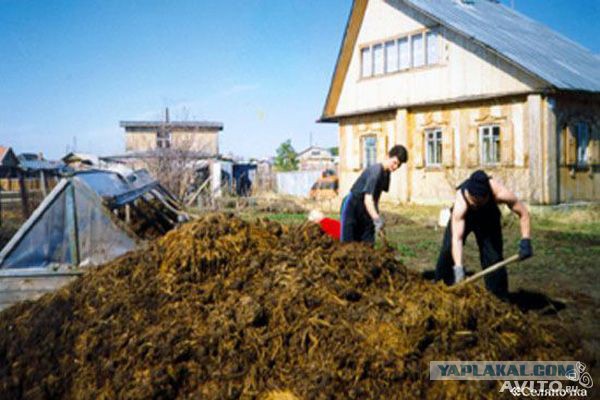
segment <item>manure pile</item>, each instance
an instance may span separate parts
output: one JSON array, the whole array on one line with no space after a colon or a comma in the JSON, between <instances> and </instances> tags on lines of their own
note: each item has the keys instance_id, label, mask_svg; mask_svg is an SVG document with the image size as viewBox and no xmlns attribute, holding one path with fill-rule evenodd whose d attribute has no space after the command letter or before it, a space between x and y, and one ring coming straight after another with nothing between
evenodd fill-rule
<instances>
[{"instance_id":1,"label":"manure pile","mask_svg":"<svg viewBox=\"0 0 600 400\"><path fill-rule=\"evenodd\" d=\"M429 380L429 360L560 360L573 358L576 345L567 343L562 333L545 331L535 315L525 315L512 306L497 301L481 289L473 287L455 293L423 280L394 259L393 254L361 245L342 245L321 234L316 226L289 227L266 221L247 222L230 215L215 214L179 227L146 247L89 272L68 286L37 301L19 304L0 314L0 398L128 399L171 398L217 399L256 398L260 399L407 398L493 398L499 395L497 382L433 382Z\"/></svg>"}]
</instances>

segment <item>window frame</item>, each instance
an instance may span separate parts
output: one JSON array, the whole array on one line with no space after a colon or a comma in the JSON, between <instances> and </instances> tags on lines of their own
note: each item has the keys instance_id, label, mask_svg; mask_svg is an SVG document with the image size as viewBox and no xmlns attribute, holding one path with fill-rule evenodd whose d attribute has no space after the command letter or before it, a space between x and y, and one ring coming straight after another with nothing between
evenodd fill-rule
<instances>
[{"instance_id":1,"label":"window frame","mask_svg":"<svg viewBox=\"0 0 600 400\"><path fill-rule=\"evenodd\" d=\"M360 160L361 164L361 169L369 168L368 167L377 163L377 146L378 138L376 134L366 134L361 136L361 156ZM367 141L371 139L374 141L371 154L373 157L372 163L369 163L369 154L367 154Z\"/></svg>"},{"instance_id":2,"label":"window frame","mask_svg":"<svg viewBox=\"0 0 600 400\"><path fill-rule=\"evenodd\" d=\"M442 34L438 26L427 28L409 32L366 43L359 46L360 67L359 68L359 80L375 78L413 70L443 66L443 56ZM420 38L422 54L421 59L422 63L415 66L415 55L414 46L415 38ZM429 61L429 42L432 36L435 38L435 50L436 58L435 62ZM376 73L375 54L376 48L382 52L381 60L382 64L380 71ZM395 54L395 61L391 67L388 60L389 56L388 47L392 43L392 50ZM405 57L407 62L403 66L402 61L403 61L401 47L408 53Z\"/></svg>"},{"instance_id":3,"label":"window frame","mask_svg":"<svg viewBox=\"0 0 600 400\"><path fill-rule=\"evenodd\" d=\"M442 128L437 127L435 128L429 128L424 131L425 138L425 167L438 167L442 166L443 162L443 132ZM433 154L430 153L430 143L434 144L433 145ZM432 156L433 160L429 157Z\"/></svg>"},{"instance_id":4,"label":"window frame","mask_svg":"<svg viewBox=\"0 0 600 400\"><path fill-rule=\"evenodd\" d=\"M172 136L170 131L158 131L156 134L156 148L159 149L167 149L171 148L171 146Z\"/></svg>"},{"instance_id":5,"label":"window frame","mask_svg":"<svg viewBox=\"0 0 600 400\"><path fill-rule=\"evenodd\" d=\"M590 144L592 139L591 134L591 128L590 124L586 121L578 121L574 123L575 130L576 152L576 160L575 164L577 168L585 168L589 166ZM582 130L579 129L584 126L586 127L586 146L584 147L581 146L582 138ZM583 160L580 157L583 150Z\"/></svg>"},{"instance_id":6,"label":"window frame","mask_svg":"<svg viewBox=\"0 0 600 400\"><path fill-rule=\"evenodd\" d=\"M479 155L480 165L487 166L496 166L501 164L502 160L501 138L502 134L501 124L486 124L478 127L479 139ZM491 161L487 161L485 156L484 149L484 143L486 138L492 138L492 149L491 153L498 156L497 160ZM498 132L497 141L494 137L494 129L497 128ZM487 135L483 132L488 129L488 133Z\"/></svg>"}]
</instances>

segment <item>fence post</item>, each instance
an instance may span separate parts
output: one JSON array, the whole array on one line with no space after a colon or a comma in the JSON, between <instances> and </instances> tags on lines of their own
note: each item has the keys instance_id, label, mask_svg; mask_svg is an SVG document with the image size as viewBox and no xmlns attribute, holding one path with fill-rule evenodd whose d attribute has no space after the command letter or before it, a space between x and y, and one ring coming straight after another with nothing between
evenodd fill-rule
<instances>
[{"instance_id":1,"label":"fence post","mask_svg":"<svg viewBox=\"0 0 600 400\"><path fill-rule=\"evenodd\" d=\"M29 216L29 205L27 189L25 180L23 172L19 169L17 169L17 171L19 182L21 198L23 217L26 220Z\"/></svg>"}]
</instances>

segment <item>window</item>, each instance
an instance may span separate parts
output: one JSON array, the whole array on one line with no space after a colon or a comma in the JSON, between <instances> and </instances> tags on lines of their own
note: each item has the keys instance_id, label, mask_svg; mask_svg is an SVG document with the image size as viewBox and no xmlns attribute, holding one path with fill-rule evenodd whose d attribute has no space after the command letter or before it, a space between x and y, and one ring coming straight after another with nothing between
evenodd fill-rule
<instances>
[{"instance_id":1,"label":"window","mask_svg":"<svg viewBox=\"0 0 600 400\"><path fill-rule=\"evenodd\" d=\"M424 44L423 35L419 34L411 37L412 41L412 51L413 59L412 66L416 68L417 67L422 67L425 63Z\"/></svg>"},{"instance_id":2,"label":"window","mask_svg":"<svg viewBox=\"0 0 600 400\"><path fill-rule=\"evenodd\" d=\"M396 41L389 41L385 43L385 52L386 68L385 72L390 73L394 72L398 70L398 52L396 46Z\"/></svg>"},{"instance_id":3,"label":"window","mask_svg":"<svg viewBox=\"0 0 600 400\"><path fill-rule=\"evenodd\" d=\"M318 150L312 150L311 152L311 156L318 156L320 155L320 151Z\"/></svg>"},{"instance_id":4,"label":"window","mask_svg":"<svg viewBox=\"0 0 600 400\"><path fill-rule=\"evenodd\" d=\"M384 51L383 46L382 44L378 44L373 46L373 74L376 75L380 75L384 73Z\"/></svg>"},{"instance_id":5,"label":"window","mask_svg":"<svg viewBox=\"0 0 600 400\"><path fill-rule=\"evenodd\" d=\"M586 166L588 162L588 147L590 139L590 129L589 125L585 122L578 122L575 127L576 138L577 146L577 166Z\"/></svg>"},{"instance_id":6,"label":"window","mask_svg":"<svg viewBox=\"0 0 600 400\"><path fill-rule=\"evenodd\" d=\"M370 77L372 74L372 70L371 55L370 48L366 47L368 48L363 48L361 51L362 68L361 75L363 77Z\"/></svg>"},{"instance_id":7,"label":"window","mask_svg":"<svg viewBox=\"0 0 600 400\"><path fill-rule=\"evenodd\" d=\"M399 67L400 70L406 69L410 68L410 49L409 45L408 38L405 37L398 40Z\"/></svg>"},{"instance_id":8,"label":"window","mask_svg":"<svg viewBox=\"0 0 600 400\"><path fill-rule=\"evenodd\" d=\"M425 131L426 139L426 165L431 166L436 166L441 165L442 161L442 132L439 128Z\"/></svg>"},{"instance_id":9,"label":"window","mask_svg":"<svg viewBox=\"0 0 600 400\"><path fill-rule=\"evenodd\" d=\"M500 162L500 127L495 125L491 125L487 126L483 126L479 128L480 137L481 163L484 165L496 164Z\"/></svg>"},{"instance_id":10,"label":"window","mask_svg":"<svg viewBox=\"0 0 600 400\"><path fill-rule=\"evenodd\" d=\"M394 73L400 70L438 64L440 63L440 36L438 31L424 31L411 35L390 40L390 39L360 48L361 65L360 76L364 78L381 75Z\"/></svg>"},{"instance_id":11,"label":"window","mask_svg":"<svg viewBox=\"0 0 600 400\"><path fill-rule=\"evenodd\" d=\"M376 160L377 140L375 136L365 136L362 140L363 155L362 160L362 168L365 168L375 164Z\"/></svg>"},{"instance_id":12,"label":"window","mask_svg":"<svg viewBox=\"0 0 600 400\"><path fill-rule=\"evenodd\" d=\"M157 148L170 148L171 137L171 133L167 131L159 131L158 133L157 131L156 142Z\"/></svg>"},{"instance_id":13,"label":"window","mask_svg":"<svg viewBox=\"0 0 600 400\"><path fill-rule=\"evenodd\" d=\"M438 43L437 32L431 31L426 33L427 56L427 65L438 64Z\"/></svg>"}]
</instances>

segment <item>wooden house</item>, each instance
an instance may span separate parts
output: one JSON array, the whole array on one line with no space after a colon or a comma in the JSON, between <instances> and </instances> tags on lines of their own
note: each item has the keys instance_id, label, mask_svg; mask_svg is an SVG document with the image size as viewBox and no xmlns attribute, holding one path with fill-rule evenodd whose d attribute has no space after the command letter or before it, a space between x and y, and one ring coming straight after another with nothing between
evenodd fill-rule
<instances>
[{"instance_id":1,"label":"wooden house","mask_svg":"<svg viewBox=\"0 0 600 400\"><path fill-rule=\"evenodd\" d=\"M321 171L329 169L335 169L335 158L329 149L316 146L311 146L299 153L298 152L299 170L316 170Z\"/></svg>"},{"instance_id":2,"label":"wooden house","mask_svg":"<svg viewBox=\"0 0 600 400\"><path fill-rule=\"evenodd\" d=\"M395 173L387 199L399 202L438 203L452 200L455 186L475 169L483 169L502 180L526 201L537 204L600 200L600 57L548 28L493 0L354 0L320 122L339 123L340 194L345 194L363 168L382 159L387 149L396 144L403 144L409 151L409 162Z\"/></svg>"}]
</instances>

